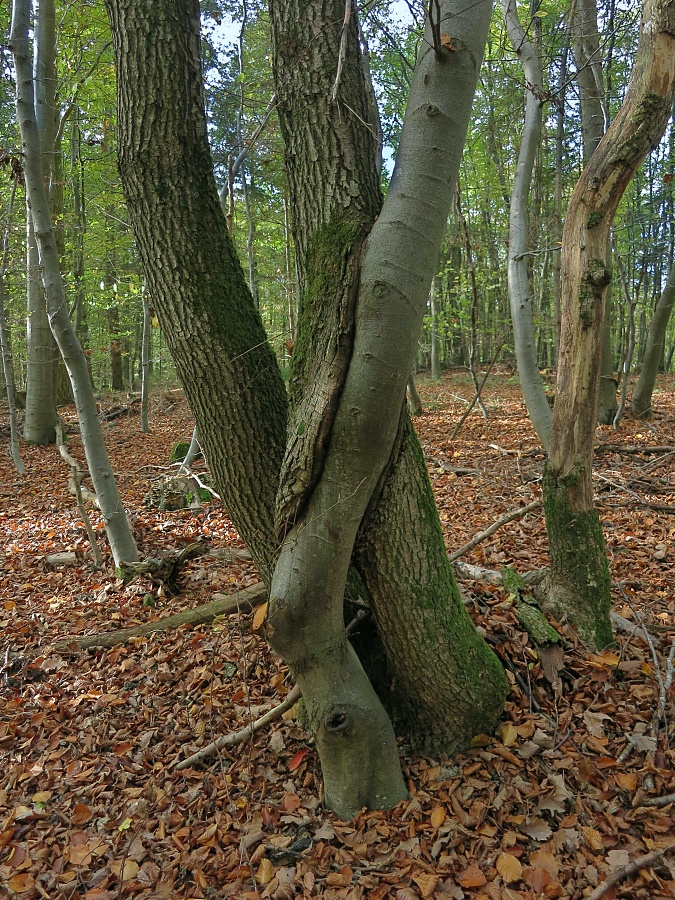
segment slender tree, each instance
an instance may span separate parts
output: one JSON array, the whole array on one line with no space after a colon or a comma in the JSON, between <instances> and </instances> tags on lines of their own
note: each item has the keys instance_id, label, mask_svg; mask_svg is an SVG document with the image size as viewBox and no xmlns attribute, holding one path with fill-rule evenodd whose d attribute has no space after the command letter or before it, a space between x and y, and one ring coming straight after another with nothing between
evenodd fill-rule
<instances>
[{"instance_id":1,"label":"slender tree","mask_svg":"<svg viewBox=\"0 0 675 900\"><path fill-rule=\"evenodd\" d=\"M559 614L565 615L577 626L582 637L597 648L613 641L610 620L610 578L602 528L593 506L592 463L607 288L610 277L606 262L609 234L615 212L625 188L646 154L658 144L666 128L675 92L675 0L645 0L639 42L628 90L620 111L584 169L570 200L563 236L562 280L563 284L561 342L550 451L545 470L544 497L550 548L550 601Z\"/></svg>"},{"instance_id":2,"label":"slender tree","mask_svg":"<svg viewBox=\"0 0 675 900\"><path fill-rule=\"evenodd\" d=\"M10 46L14 57L16 76L16 106L24 155L26 188L30 215L33 222L50 325L67 368L73 390L88 467L95 488L115 562L137 560L137 552L130 525L116 486L103 438L96 405L84 354L75 334L66 305L57 249L50 213L48 196L44 185L40 133L36 119L29 35L31 0L14 0Z\"/></svg>"}]
</instances>

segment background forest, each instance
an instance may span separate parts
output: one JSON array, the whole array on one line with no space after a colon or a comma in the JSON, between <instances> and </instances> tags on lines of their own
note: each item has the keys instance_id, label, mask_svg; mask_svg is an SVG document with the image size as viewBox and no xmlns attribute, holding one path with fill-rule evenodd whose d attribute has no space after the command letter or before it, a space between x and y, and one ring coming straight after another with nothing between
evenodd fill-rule
<instances>
[{"instance_id":1,"label":"background forest","mask_svg":"<svg viewBox=\"0 0 675 900\"><path fill-rule=\"evenodd\" d=\"M134 390L140 385L143 280L128 223L116 168L114 74L108 22L98 4L79 2L57 7L57 122L53 155L52 207L72 316L90 361L93 380L99 389ZM460 183L432 290L418 355L418 366L436 376L446 367L487 364L501 348L500 360L514 362L506 274L511 190L520 143L525 95L523 70L506 36L500 9L496 9L461 170ZM288 356L286 342L294 339L297 285L280 136L275 118L267 16L264 3L223 4L203 3L203 47L211 142L216 172L239 253L271 339L281 359ZM555 368L559 245L567 199L582 169L583 153L577 68L567 5L552 2L520 10L543 70L543 125L536 151L528 208L527 251L537 361L541 368ZM669 128L659 147L648 156L624 195L613 228L614 273L611 302L611 373L640 369L656 304L667 283L675 245L673 215L673 128ZM384 190L390 173L424 16L421 4L373 2L363 10L363 29L381 112ZM21 184L8 217L19 143L14 111L11 56L4 50L0 132L4 176L0 185L5 232L4 306L17 390L26 389L26 300L25 211ZM610 2L598 8L599 45L592 62L601 62L605 113L611 120L622 102L635 48L641 9L633 3ZM172 366L156 319L152 319L150 364L153 380L172 379ZM675 349L675 332L670 324L660 362L662 370L670 370ZM65 372L56 382L63 402L69 395ZM7 34L9 8L2 8L2 28Z\"/></svg>"}]
</instances>

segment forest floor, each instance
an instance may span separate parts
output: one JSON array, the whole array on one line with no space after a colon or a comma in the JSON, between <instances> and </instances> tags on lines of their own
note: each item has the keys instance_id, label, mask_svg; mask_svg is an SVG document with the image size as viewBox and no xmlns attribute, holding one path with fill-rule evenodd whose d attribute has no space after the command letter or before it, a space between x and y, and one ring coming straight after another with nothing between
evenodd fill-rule
<instances>
[{"instance_id":1,"label":"forest floor","mask_svg":"<svg viewBox=\"0 0 675 900\"><path fill-rule=\"evenodd\" d=\"M6 428L0 439L0 897L88 900L200 898L431 898L675 898L675 710L671 653L675 634L675 377L660 380L655 421L647 426L628 415L617 433L609 427L597 431L595 486L611 562L614 609L636 626L606 652L589 654L563 625L564 667L553 679L517 618L513 594L488 579L459 579L469 610L504 662L512 688L498 733L478 739L471 751L448 760L414 757L400 749L411 797L390 812L364 812L346 823L322 808L320 771L315 748L291 715L200 764L178 771L174 764L223 734L236 731L284 700L290 688L284 667L254 630L251 615L238 612L205 626L162 631L107 649L62 651L54 646L64 638L142 624L258 583L251 563L204 555L184 565L172 596L143 579L127 585L115 577L108 553L103 570L92 569L83 524L67 488L68 469L54 448L21 447L27 473L20 478L9 463ZM449 551L454 551L508 511L540 498L543 456L525 414L517 381L505 370L489 378L485 393L489 419L474 409L453 441L449 436L474 392L465 372L449 373L440 383L419 379L426 412L416 420L433 481ZM106 439L142 552L150 557L201 539L216 550L242 546L219 502L206 503L202 511L159 512L142 503L154 481L166 470L173 443L191 434L190 413L179 391L154 394L150 434L141 434L137 410L104 424ZM547 564L544 515L540 507L508 523L461 559L493 571L507 565L523 572ZM49 565L47 555L74 550L75 565ZM73 429L68 450L82 460L80 439Z\"/></svg>"}]
</instances>

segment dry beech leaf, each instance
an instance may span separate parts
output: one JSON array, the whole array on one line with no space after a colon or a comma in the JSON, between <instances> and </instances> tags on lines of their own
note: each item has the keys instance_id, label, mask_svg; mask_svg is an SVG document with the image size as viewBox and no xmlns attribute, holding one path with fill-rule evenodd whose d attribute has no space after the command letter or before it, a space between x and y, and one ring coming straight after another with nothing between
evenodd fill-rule
<instances>
[{"instance_id":1,"label":"dry beech leaf","mask_svg":"<svg viewBox=\"0 0 675 900\"><path fill-rule=\"evenodd\" d=\"M262 626L266 618L268 609L268 601L258 606L253 617L252 624L252 630L255 631L259 630Z\"/></svg>"},{"instance_id":2,"label":"dry beech leaf","mask_svg":"<svg viewBox=\"0 0 675 900\"><path fill-rule=\"evenodd\" d=\"M519 735L519 730L510 723L504 723L500 729L500 738L502 743L507 747L514 746L518 739Z\"/></svg>"},{"instance_id":3,"label":"dry beech leaf","mask_svg":"<svg viewBox=\"0 0 675 900\"><path fill-rule=\"evenodd\" d=\"M109 862L108 867L113 874L122 882L134 880L139 871L139 866L134 860L128 859L114 860Z\"/></svg>"},{"instance_id":4,"label":"dry beech leaf","mask_svg":"<svg viewBox=\"0 0 675 900\"><path fill-rule=\"evenodd\" d=\"M22 873L14 876L8 880L7 885L10 889L16 893L21 893L26 892L32 889L34 885L34 877L29 873Z\"/></svg>"},{"instance_id":5,"label":"dry beech leaf","mask_svg":"<svg viewBox=\"0 0 675 900\"><path fill-rule=\"evenodd\" d=\"M483 872L476 865L471 865L460 874L457 878L457 880L461 886L467 888L484 886L487 880Z\"/></svg>"},{"instance_id":6,"label":"dry beech leaf","mask_svg":"<svg viewBox=\"0 0 675 900\"><path fill-rule=\"evenodd\" d=\"M559 871L559 864L555 856L548 851L542 848L531 853L529 857L529 862L531 866L540 867L546 869L554 879L557 879Z\"/></svg>"},{"instance_id":7,"label":"dry beech leaf","mask_svg":"<svg viewBox=\"0 0 675 900\"><path fill-rule=\"evenodd\" d=\"M274 867L271 861L267 858L263 857L260 862L260 864L255 874L255 878L256 882L262 885L267 885L274 876Z\"/></svg>"},{"instance_id":8,"label":"dry beech leaf","mask_svg":"<svg viewBox=\"0 0 675 900\"><path fill-rule=\"evenodd\" d=\"M439 805L434 808L431 814L430 820L432 827L436 830L441 827L445 821L446 817L446 812L445 808Z\"/></svg>"},{"instance_id":9,"label":"dry beech leaf","mask_svg":"<svg viewBox=\"0 0 675 900\"><path fill-rule=\"evenodd\" d=\"M438 876L432 873L420 873L412 877L412 879L419 887L424 900L428 900L433 896L438 880Z\"/></svg>"},{"instance_id":10,"label":"dry beech leaf","mask_svg":"<svg viewBox=\"0 0 675 900\"><path fill-rule=\"evenodd\" d=\"M603 844L602 835L595 829L589 826L582 826L581 830L584 836L586 842L591 849L597 851L603 849Z\"/></svg>"},{"instance_id":11,"label":"dry beech leaf","mask_svg":"<svg viewBox=\"0 0 675 900\"><path fill-rule=\"evenodd\" d=\"M521 880L523 870L520 861L514 856L508 853L502 852L496 862L496 867L504 882L507 884Z\"/></svg>"},{"instance_id":12,"label":"dry beech leaf","mask_svg":"<svg viewBox=\"0 0 675 900\"><path fill-rule=\"evenodd\" d=\"M89 807L83 803L76 803L76 804L71 815L71 824L77 825L78 824L82 824L90 820L92 816L92 813Z\"/></svg>"}]
</instances>

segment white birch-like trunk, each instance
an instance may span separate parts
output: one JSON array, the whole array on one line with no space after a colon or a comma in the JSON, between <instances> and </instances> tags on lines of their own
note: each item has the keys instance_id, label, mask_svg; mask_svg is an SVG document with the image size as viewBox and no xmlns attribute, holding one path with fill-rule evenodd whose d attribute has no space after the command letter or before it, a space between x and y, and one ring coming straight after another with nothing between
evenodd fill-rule
<instances>
[{"instance_id":1,"label":"white birch-like trunk","mask_svg":"<svg viewBox=\"0 0 675 900\"><path fill-rule=\"evenodd\" d=\"M535 157L541 138L542 113L544 92L541 65L538 56L524 32L518 16L515 0L502 0L502 11L509 39L523 66L526 84L526 102L524 123L510 203L507 279L518 370L522 391L532 424L543 447L547 449L549 445L552 415L537 362L537 350L534 336L531 287L528 270L529 196Z\"/></svg>"},{"instance_id":2,"label":"white birch-like trunk","mask_svg":"<svg viewBox=\"0 0 675 900\"><path fill-rule=\"evenodd\" d=\"M68 313L60 271L58 254L43 175L40 136L36 119L29 37L31 0L15 0L13 8L10 49L14 57L16 76L16 106L24 155L26 190L37 243L50 325L67 368L73 390L88 467L99 502L115 563L136 561L138 556L130 525L117 488L103 438L84 353L75 333Z\"/></svg>"}]
</instances>

